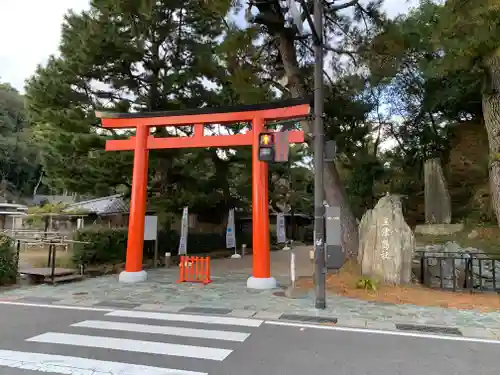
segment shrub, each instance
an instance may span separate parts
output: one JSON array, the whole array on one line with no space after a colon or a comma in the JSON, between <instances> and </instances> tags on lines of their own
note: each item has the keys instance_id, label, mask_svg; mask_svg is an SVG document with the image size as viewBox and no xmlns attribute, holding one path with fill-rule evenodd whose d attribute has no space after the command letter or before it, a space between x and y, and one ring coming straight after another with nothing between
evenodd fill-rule
<instances>
[{"instance_id":1,"label":"shrub","mask_svg":"<svg viewBox=\"0 0 500 375\"><path fill-rule=\"evenodd\" d=\"M363 277L357 280L356 287L358 289L363 289L369 291L377 291L378 283L377 281L369 278L367 278Z\"/></svg>"},{"instance_id":2,"label":"shrub","mask_svg":"<svg viewBox=\"0 0 500 375\"><path fill-rule=\"evenodd\" d=\"M76 264L82 264L93 265L111 263L120 263L125 261L128 233L128 229L90 228L85 228L76 232L75 240L89 243L87 244L75 244L74 248L73 261ZM225 237L225 233L189 233L187 244L188 254L208 254L215 251L219 251L226 248ZM180 236L178 232L171 230L163 230L158 233L158 251L160 256L168 252L174 256L178 255L178 251ZM239 249L244 242L251 249L252 243L251 233L246 233L242 232L237 234L237 245ZM144 247L144 258L153 258L154 250L153 243L148 241ZM271 244L276 242L275 235L271 232Z\"/></svg>"},{"instance_id":3,"label":"shrub","mask_svg":"<svg viewBox=\"0 0 500 375\"><path fill-rule=\"evenodd\" d=\"M225 233L189 233L187 244L188 254L205 254L226 249L226 244ZM178 250L180 239L180 234L177 232L172 230L160 231L158 237L158 246L160 255L169 252L174 256L178 254ZM242 244L247 244L247 248L251 248L252 244L252 237L251 233L242 232L237 233L236 240L238 249L240 249ZM271 242L276 237L271 234ZM146 252L152 255L152 253Z\"/></svg>"},{"instance_id":4,"label":"shrub","mask_svg":"<svg viewBox=\"0 0 500 375\"><path fill-rule=\"evenodd\" d=\"M5 285L15 283L17 276L17 268L16 253L14 247L14 242L12 238L4 234L0 234L0 285Z\"/></svg>"},{"instance_id":5,"label":"shrub","mask_svg":"<svg viewBox=\"0 0 500 375\"><path fill-rule=\"evenodd\" d=\"M225 234L223 235L219 233L188 233L187 248L188 254L202 254L225 249ZM178 250L180 239L180 235L177 231L169 230L167 231L160 231L158 239L158 246L160 254L163 254L169 252L173 255L178 255Z\"/></svg>"},{"instance_id":6,"label":"shrub","mask_svg":"<svg viewBox=\"0 0 500 375\"><path fill-rule=\"evenodd\" d=\"M118 263L125 261L127 238L127 230L123 229L95 228L86 228L76 232L75 241L89 242L86 244L75 244L73 258L74 264L95 264Z\"/></svg>"}]
</instances>

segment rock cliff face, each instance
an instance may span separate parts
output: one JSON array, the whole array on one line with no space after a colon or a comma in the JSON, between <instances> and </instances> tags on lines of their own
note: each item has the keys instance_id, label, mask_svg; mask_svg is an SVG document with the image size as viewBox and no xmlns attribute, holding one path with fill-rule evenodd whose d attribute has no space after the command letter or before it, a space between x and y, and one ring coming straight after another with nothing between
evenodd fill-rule
<instances>
[{"instance_id":1,"label":"rock cliff face","mask_svg":"<svg viewBox=\"0 0 500 375\"><path fill-rule=\"evenodd\" d=\"M358 260L361 266L363 275L394 284L409 283L411 279L412 258L415 246L415 238L410 228L404 220L400 199L395 196L386 195L380 199L375 207L364 214L359 226L360 243L359 247Z\"/></svg>"},{"instance_id":2,"label":"rock cliff face","mask_svg":"<svg viewBox=\"0 0 500 375\"><path fill-rule=\"evenodd\" d=\"M449 129L450 137L450 149L448 161L444 167L447 179L451 202L453 217L460 218L473 216L476 219L483 221L488 221L495 218L491 207L488 174L488 163L489 159L488 150L488 142L486 130L483 123L465 122L454 125L451 125Z\"/></svg>"}]
</instances>

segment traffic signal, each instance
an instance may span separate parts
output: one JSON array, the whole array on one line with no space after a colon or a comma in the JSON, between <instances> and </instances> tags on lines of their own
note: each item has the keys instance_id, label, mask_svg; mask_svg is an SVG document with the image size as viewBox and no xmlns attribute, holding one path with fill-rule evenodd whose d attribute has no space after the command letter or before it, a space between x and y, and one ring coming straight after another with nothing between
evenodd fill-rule
<instances>
[{"instance_id":1,"label":"traffic signal","mask_svg":"<svg viewBox=\"0 0 500 375\"><path fill-rule=\"evenodd\" d=\"M259 136L259 160L266 162L273 162L274 160L275 150L274 133L260 133Z\"/></svg>"}]
</instances>

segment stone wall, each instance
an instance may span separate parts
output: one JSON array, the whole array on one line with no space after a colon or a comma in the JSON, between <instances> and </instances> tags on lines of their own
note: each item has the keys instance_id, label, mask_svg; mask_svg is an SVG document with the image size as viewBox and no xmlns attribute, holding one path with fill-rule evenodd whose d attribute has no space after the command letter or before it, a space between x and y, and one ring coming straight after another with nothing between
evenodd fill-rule
<instances>
[{"instance_id":1,"label":"stone wall","mask_svg":"<svg viewBox=\"0 0 500 375\"><path fill-rule=\"evenodd\" d=\"M464 177L477 181L482 181L487 174L488 164L488 142L486 130L484 124L467 122L450 126L449 135L450 133L450 151L449 155L448 166L452 172L450 176L450 183L460 183L460 179Z\"/></svg>"},{"instance_id":2,"label":"stone wall","mask_svg":"<svg viewBox=\"0 0 500 375\"><path fill-rule=\"evenodd\" d=\"M484 221L494 220L494 216L491 209L488 182L488 143L487 134L483 123L466 122L451 126L449 127L450 141L450 149L448 162L445 168L451 200L453 217L458 218L469 217Z\"/></svg>"}]
</instances>

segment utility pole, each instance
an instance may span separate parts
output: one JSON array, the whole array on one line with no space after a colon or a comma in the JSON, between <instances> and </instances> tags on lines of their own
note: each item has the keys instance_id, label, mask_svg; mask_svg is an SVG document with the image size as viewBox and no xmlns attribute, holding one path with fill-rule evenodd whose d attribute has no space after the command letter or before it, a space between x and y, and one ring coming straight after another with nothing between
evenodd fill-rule
<instances>
[{"instance_id":1,"label":"utility pole","mask_svg":"<svg viewBox=\"0 0 500 375\"><path fill-rule=\"evenodd\" d=\"M324 108L323 65L323 5L321 0L315 0L314 7L314 24L316 35L314 42L315 65L314 70L314 124L313 135L314 157L314 197L315 263L315 284L316 294L315 307L318 309L326 309L325 282L326 282L325 245L325 222L324 191L324 126L323 122Z\"/></svg>"}]
</instances>

